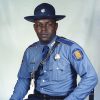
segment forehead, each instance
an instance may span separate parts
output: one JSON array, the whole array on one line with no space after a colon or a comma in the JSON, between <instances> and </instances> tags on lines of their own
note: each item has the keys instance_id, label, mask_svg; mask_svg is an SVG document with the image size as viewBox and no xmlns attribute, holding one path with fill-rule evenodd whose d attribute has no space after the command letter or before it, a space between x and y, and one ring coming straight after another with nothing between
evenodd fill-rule
<instances>
[{"instance_id":1,"label":"forehead","mask_svg":"<svg viewBox=\"0 0 100 100\"><path fill-rule=\"evenodd\" d=\"M53 22L57 22L53 19L41 19L39 20L35 20L34 23L44 23Z\"/></svg>"}]
</instances>

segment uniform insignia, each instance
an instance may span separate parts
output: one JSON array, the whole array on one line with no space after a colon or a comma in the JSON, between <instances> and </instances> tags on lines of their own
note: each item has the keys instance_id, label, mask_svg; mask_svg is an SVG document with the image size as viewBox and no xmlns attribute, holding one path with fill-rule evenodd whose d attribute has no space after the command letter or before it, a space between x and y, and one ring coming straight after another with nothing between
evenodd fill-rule
<instances>
[{"instance_id":1,"label":"uniform insignia","mask_svg":"<svg viewBox=\"0 0 100 100\"><path fill-rule=\"evenodd\" d=\"M61 58L60 55L61 54L56 54L54 59L57 60L59 60Z\"/></svg>"},{"instance_id":2,"label":"uniform insignia","mask_svg":"<svg viewBox=\"0 0 100 100\"><path fill-rule=\"evenodd\" d=\"M83 54L81 50L80 49L76 49L73 51L73 55L74 59L79 60L83 59Z\"/></svg>"},{"instance_id":3,"label":"uniform insignia","mask_svg":"<svg viewBox=\"0 0 100 100\"><path fill-rule=\"evenodd\" d=\"M51 48L55 43L55 41L51 43Z\"/></svg>"},{"instance_id":4,"label":"uniform insignia","mask_svg":"<svg viewBox=\"0 0 100 100\"><path fill-rule=\"evenodd\" d=\"M45 11L45 9L41 9L41 12L44 13Z\"/></svg>"},{"instance_id":5,"label":"uniform insignia","mask_svg":"<svg viewBox=\"0 0 100 100\"><path fill-rule=\"evenodd\" d=\"M29 63L31 64L35 64L35 61L33 60Z\"/></svg>"}]
</instances>

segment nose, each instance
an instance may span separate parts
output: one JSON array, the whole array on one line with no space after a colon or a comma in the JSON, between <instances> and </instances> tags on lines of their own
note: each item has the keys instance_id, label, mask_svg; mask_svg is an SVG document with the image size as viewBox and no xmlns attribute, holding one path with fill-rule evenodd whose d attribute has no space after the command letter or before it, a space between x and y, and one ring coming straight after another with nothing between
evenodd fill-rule
<instances>
[{"instance_id":1,"label":"nose","mask_svg":"<svg viewBox=\"0 0 100 100\"><path fill-rule=\"evenodd\" d=\"M42 28L42 32L45 32L47 29L46 25L43 25Z\"/></svg>"}]
</instances>

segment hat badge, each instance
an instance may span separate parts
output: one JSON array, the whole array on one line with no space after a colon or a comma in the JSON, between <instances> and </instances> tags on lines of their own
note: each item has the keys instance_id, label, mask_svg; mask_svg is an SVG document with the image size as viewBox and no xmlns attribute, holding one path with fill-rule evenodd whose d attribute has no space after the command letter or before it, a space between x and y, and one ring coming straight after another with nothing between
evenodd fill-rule
<instances>
[{"instance_id":1,"label":"hat badge","mask_svg":"<svg viewBox=\"0 0 100 100\"><path fill-rule=\"evenodd\" d=\"M46 12L45 9L41 9L41 12L44 13Z\"/></svg>"}]
</instances>

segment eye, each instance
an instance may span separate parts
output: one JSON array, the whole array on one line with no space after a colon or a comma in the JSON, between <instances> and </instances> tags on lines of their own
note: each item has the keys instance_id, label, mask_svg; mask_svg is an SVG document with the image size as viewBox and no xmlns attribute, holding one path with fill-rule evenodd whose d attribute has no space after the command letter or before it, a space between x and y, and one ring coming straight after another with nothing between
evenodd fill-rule
<instances>
[{"instance_id":1,"label":"eye","mask_svg":"<svg viewBox=\"0 0 100 100\"><path fill-rule=\"evenodd\" d=\"M35 25L36 28L41 28L42 26L42 24L38 23L36 24Z\"/></svg>"},{"instance_id":2,"label":"eye","mask_svg":"<svg viewBox=\"0 0 100 100\"><path fill-rule=\"evenodd\" d=\"M54 24L52 23L48 23L47 26L52 26Z\"/></svg>"},{"instance_id":3,"label":"eye","mask_svg":"<svg viewBox=\"0 0 100 100\"><path fill-rule=\"evenodd\" d=\"M47 27L52 27L56 24L53 22L48 22L47 25Z\"/></svg>"}]
</instances>

